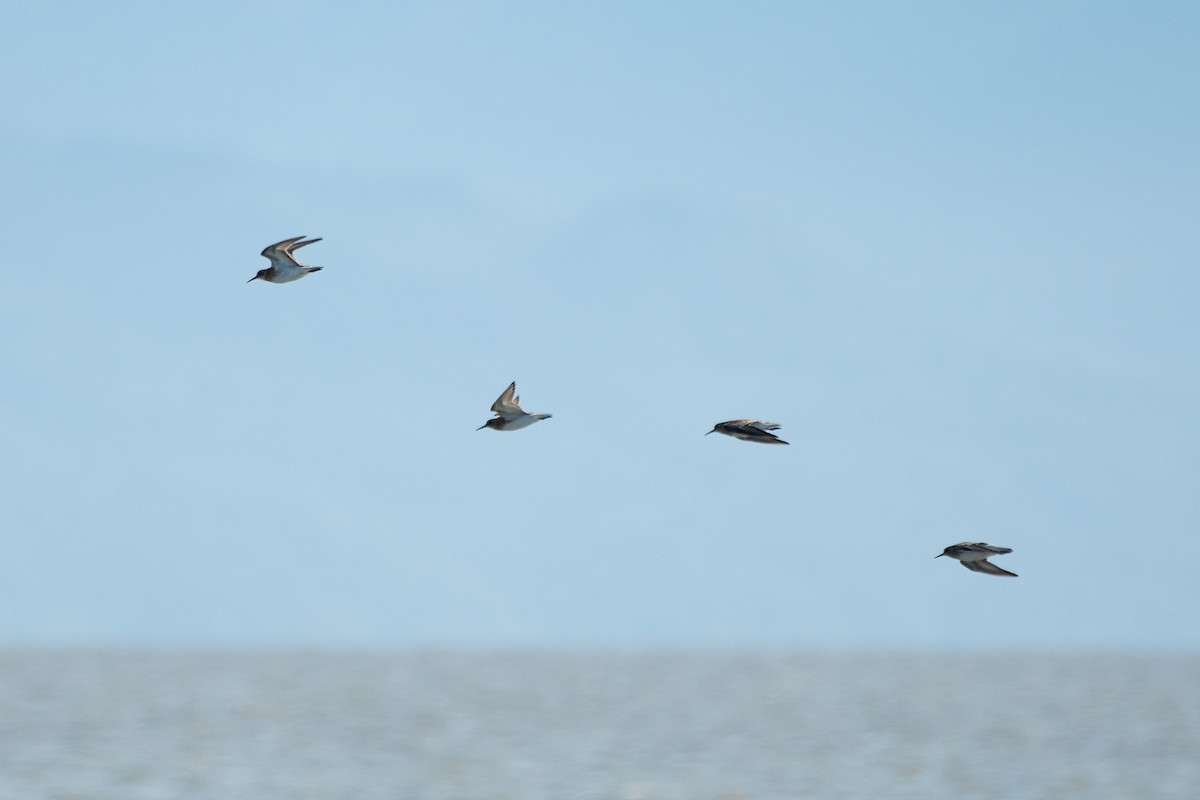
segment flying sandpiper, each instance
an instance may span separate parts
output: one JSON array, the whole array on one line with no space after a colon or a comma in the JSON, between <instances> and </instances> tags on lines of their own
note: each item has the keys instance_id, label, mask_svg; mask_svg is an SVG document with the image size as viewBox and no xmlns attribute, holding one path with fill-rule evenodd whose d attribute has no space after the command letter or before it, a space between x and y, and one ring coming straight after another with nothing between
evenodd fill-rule
<instances>
[{"instance_id":1,"label":"flying sandpiper","mask_svg":"<svg viewBox=\"0 0 1200 800\"><path fill-rule=\"evenodd\" d=\"M322 240L321 238L307 239L302 235L270 245L262 251L261 255L269 259L272 266L261 270L252 278L248 282L258 279L274 283L284 283L297 280L310 273L322 270L321 266L308 266L298 263L292 251Z\"/></svg>"},{"instance_id":2,"label":"flying sandpiper","mask_svg":"<svg viewBox=\"0 0 1200 800\"><path fill-rule=\"evenodd\" d=\"M546 413L527 413L521 409L519 404L520 398L515 396L515 380L504 391L492 405L491 410L497 414L494 418L487 420L484 425L477 429L489 428L499 431L518 430L541 420L549 418L553 415Z\"/></svg>"},{"instance_id":3,"label":"flying sandpiper","mask_svg":"<svg viewBox=\"0 0 1200 800\"><path fill-rule=\"evenodd\" d=\"M781 426L777 423L765 421L748 419L741 419L717 423L706 435L716 432L745 441L787 445L789 443L780 439L769 431L778 430Z\"/></svg>"},{"instance_id":4,"label":"flying sandpiper","mask_svg":"<svg viewBox=\"0 0 1200 800\"><path fill-rule=\"evenodd\" d=\"M946 547L942 553L935 557L947 556L959 560L962 566L972 571L999 576L1018 577L1015 573L1010 572L989 562L987 558L991 556L1011 553L1013 549L1000 546L991 545L984 542L963 542Z\"/></svg>"}]
</instances>

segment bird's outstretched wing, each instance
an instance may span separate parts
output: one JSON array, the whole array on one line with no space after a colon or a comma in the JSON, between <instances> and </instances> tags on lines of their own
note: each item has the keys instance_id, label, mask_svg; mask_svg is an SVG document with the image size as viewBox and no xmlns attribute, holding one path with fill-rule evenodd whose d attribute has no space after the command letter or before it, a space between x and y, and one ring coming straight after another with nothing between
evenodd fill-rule
<instances>
[{"instance_id":1,"label":"bird's outstretched wing","mask_svg":"<svg viewBox=\"0 0 1200 800\"><path fill-rule=\"evenodd\" d=\"M1001 576L1018 577L1017 574L1008 571L992 563L985 559L980 560L968 561L960 561L962 566L972 571L993 575Z\"/></svg>"},{"instance_id":2,"label":"bird's outstretched wing","mask_svg":"<svg viewBox=\"0 0 1200 800\"><path fill-rule=\"evenodd\" d=\"M769 431L778 430L781 426L777 423L755 420L744 420L738 421L737 428L738 436L748 441L753 441L771 444L789 444L781 439Z\"/></svg>"},{"instance_id":3,"label":"bird's outstretched wing","mask_svg":"<svg viewBox=\"0 0 1200 800\"><path fill-rule=\"evenodd\" d=\"M515 397L515 380L506 388L492 405L490 409L503 419L510 420L525 415L519 404L519 397Z\"/></svg>"},{"instance_id":4,"label":"bird's outstretched wing","mask_svg":"<svg viewBox=\"0 0 1200 800\"><path fill-rule=\"evenodd\" d=\"M307 239L303 235L278 242L267 247L262 251L261 255L269 259L274 265L281 266L291 265L304 266L293 256L293 251L300 248L322 240L321 238Z\"/></svg>"}]
</instances>

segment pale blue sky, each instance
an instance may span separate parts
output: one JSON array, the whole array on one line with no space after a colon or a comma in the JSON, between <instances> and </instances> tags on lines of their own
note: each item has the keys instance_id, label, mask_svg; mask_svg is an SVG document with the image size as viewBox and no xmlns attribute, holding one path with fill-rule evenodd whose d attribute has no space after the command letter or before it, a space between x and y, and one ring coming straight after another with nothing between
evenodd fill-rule
<instances>
[{"instance_id":1,"label":"pale blue sky","mask_svg":"<svg viewBox=\"0 0 1200 800\"><path fill-rule=\"evenodd\" d=\"M1199 648L1200 367L1199 363L1200 13L1193 3L246 3L96 5L16 2L0 30L0 152L3 288L0 292L0 644L416 645ZM325 238L302 253L324 272L283 287L251 282L265 244L300 234ZM964 538L1007 545L1015 581L973 574L935 554ZM555 417L517 434L478 431L495 396L514 378L526 407ZM767 448L703 434L718 420L744 416L779 420L791 447Z\"/></svg>"}]
</instances>

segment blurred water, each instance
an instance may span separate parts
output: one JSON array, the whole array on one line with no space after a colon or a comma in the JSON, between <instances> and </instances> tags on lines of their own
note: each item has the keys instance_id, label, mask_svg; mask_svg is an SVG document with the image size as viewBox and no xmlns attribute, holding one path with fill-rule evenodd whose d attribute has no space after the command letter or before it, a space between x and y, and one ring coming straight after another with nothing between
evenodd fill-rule
<instances>
[{"instance_id":1,"label":"blurred water","mask_svg":"<svg viewBox=\"0 0 1200 800\"><path fill-rule=\"evenodd\" d=\"M11 652L0 653L0 799L347 798L566 800L670 800L810 798L1200 798L1200 657L645 653L632 654L261 652Z\"/></svg>"}]
</instances>

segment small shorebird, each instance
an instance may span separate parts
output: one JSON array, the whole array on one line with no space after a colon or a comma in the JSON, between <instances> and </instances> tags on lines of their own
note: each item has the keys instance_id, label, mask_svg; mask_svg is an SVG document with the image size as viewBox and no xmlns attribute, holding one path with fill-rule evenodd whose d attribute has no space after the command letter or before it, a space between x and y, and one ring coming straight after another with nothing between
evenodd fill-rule
<instances>
[{"instance_id":1,"label":"small shorebird","mask_svg":"<svg viewBox=\"0 0 1200 800\"><path fill-rule=\"evenodd\" d=\"M252 278L248 282L258 279L274 283L284 283L297 280L312 272L322 270L321 266L308 266L298 263L292 251L322 240L318 238L305 240L303 235L270 245L262 251L261 255L269 259L272 266L261 270Z\"/></svg>"},{"instance_id":2,"label":"small shorebird","mask_svg":"<svg viewBox=\"0 0 1200 800\"><path fill-rule=\"evenodd\" d=\"M1018 577L1017 575L993 564L986 559L990 556L1012 553L1012 548L991 545L983 542L962 542L957 544L946 547L942 553L935 557L947 556L959 560L964 567L970 570L992 575Z\"/></svg>"},{"instance_id":3,"label":"small shorebird","mask_svg":"<svg viewBox=\"0 0 1200 800\"><path fill-rule=\"evenodd\" d=\"M487 420L484 425L477 429L490 428L500 431L521 429L541 420L549 418L553 415L546 413L528 414L520 408L519 402L520 398L515 396L515 380L504 391L491 406L491 410L497 414L494 418Z\"/></svg>"},{"instance_id":4,"label":"small shorebird","mask_svg":"<svg viewBox=\"0 0 1200 800\"><path fill-rule=\"evenodd\" d=\"M741 419L717 423L706 435L716 432L742 440L773 444L787 445L788 442L781 440L769 431L778 430L781 426L777 423L747 419Z\"/></svg>"}]
</instances>

